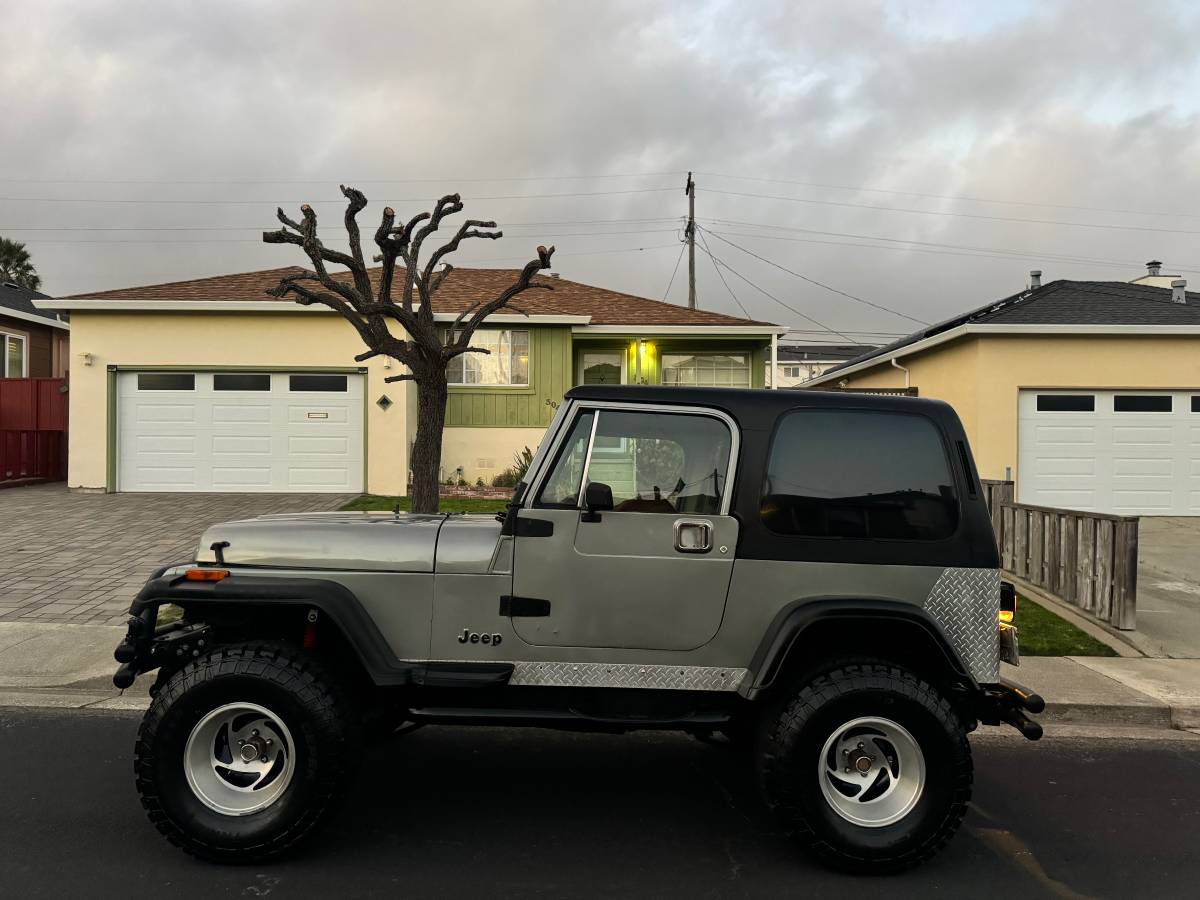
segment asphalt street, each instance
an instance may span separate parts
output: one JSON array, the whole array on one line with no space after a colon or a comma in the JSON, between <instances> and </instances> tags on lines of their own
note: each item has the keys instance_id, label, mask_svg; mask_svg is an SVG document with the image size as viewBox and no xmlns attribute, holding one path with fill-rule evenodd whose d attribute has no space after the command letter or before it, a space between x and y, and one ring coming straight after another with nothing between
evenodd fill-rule
<instances>
[{"instance_id":1,"label":"asphalt street","mask_svg":"<svg viewBox=\"0 0 1200 900\"><path fill-rule=\"evenodd\" d=\"M0 710L0 897L228 897L856 897L1193 897L1200 880L1200 742L1048 738L1038 745L1009 739L978 741L975 802L959 835L940 857L911 873L882 879L856 879L826 871L795 852L761 809L741 758L728 749L669 734L598 736L515 729L426 728L370 749L348 802L325 831L293 858L267 866L226 867L195 861L166 843L145 819L133 789L130 756L137 718L127 714Z\"/></svg>"}]
</instances>

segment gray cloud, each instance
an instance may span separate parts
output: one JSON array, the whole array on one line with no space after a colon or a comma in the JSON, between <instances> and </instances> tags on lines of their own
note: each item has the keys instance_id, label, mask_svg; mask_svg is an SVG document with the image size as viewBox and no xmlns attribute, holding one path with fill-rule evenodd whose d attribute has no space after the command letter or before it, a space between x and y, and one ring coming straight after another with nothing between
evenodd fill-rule
<instances>
[{"instance_id":1,"label":"gray cloud","mask_svg":"<svg viewBox=\"0 0 1200 900\"><path fill-rule=\"evenodd\" d=\"M1174 3L930 4L742 2L682 4L560 2L339 4L245 2L85 4L16 1L6 12L10 46L0 59L1 195L0 212L2 234L28 240L49 291L67 293L293 263L291 249L259 245L255 230L176 230L225 226L271 227L275 201L335 199L337 181L357 182L373 200L414 212L443 190L461 190L471 212L510 223L655 218L642 224L513 226L503 241L460 253L460 264L517 264L537 242L556 242L563 275L658 298L675 264L684 170L698 170L700 217L783 226L804 232L707 223L735 243L841 289L930 320L1020 288L1031 266L1056 277L1129 279L1140 261L1158 255L1176 271L1200 268L1194 232L1200 121L1196 10ZM713 239L711 250L756 284L825 323L847 330L903 331L909 323L817 289ZM1161 232L1056 226L732 196L718 191L1001 217L1167 229ZM1182 214L1152 216L870 192L863 188ZM792 324L800 320L730 274L729 283L752 315ZM703 254L698 277L702 306L738 311ZM241 199L243 205L75 202L81 199ZM656 189L670 190L557 198L486 200L494 196ZM929 244L1032 251L999 259ZM174 230L53 232L16 226L66 226ZM713 174L848 186L845 190L717 177ZM548 177L656 173L665 176L564 180ZM338 204L317 206L335 237ZM445 182L373 183L368 179L432 179ZM894 239L865 241L813 231ZM677 277L671 299L684 297Z\"/></svg>"}]
</instances>

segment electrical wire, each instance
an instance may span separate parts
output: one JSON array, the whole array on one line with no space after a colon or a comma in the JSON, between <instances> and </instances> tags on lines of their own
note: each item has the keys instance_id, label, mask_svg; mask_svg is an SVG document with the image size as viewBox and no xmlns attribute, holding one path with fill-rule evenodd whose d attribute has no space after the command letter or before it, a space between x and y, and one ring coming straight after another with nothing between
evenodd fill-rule
<instances>
[{"instance_id":1,"label":"electrical wire","mask_svg":"<svg viewBox=\"0 0 1200 900\"><path fill-rule=\"evenodd\" d=\"M1099 207L1033 201L937 194L920 192L825 183L724 174L696 172L697 177L710 177L766 183L787 184L804 187L918 197L930 199L998 204L1134 215L1187 218L1200 218L1197 214Z\"/></svg>"},{"instance_id":2,"label":"electrical wire","mask_svg":"<svg viewBox=\"0 0 1200 900\"><path fill-rule=\"evenodd\" d=\"M834 207L863 209L934 216L943 216L983 220L1109 230L1129 230L1155 233L1200 235L1200 231L1195 230L1160 228L1147 226L1074 222L1055 220L1033 219L972 213L884 206L843 201L835 201L731 191L709 188L705 188L706 193L728 196L783 201Z\"/></svg>"},{"instance_id":3,"label":"electrical wire","mask_svg":"<svg viewBox=\"0 0 1200 900\"><path fill-rule=\"evenodd\" d=\"M732 247L778 269L831 292L871 307L908 320L920 325L927 326L928 322L882 305L851 294L823 283L773 261L735 243L715 232L710 232L718 239Z\"/></svg>"},{"instance_id":4,"label":"electrical wire","mask_svg":"<svg viewBox=\"0 0 1200 900\"><path fill-rule=\"evenodd\" d=\"M66 198L44 197L0 197L0 202L77 203L105 204L204 205L328 204L332 203L345 204L345 198L308 200L304 199L240 199L236 200L164 198L136 199L132 198ZM505 200L512 200L591 197L665 192L678 190L664 187L588 192L570 192L546 194L528 194L477 196L469 196L464 199L470 202ZM390 198L391 203L419 202L424 203L434 202L437 198L425 197Z\"/></svg>"},{"instance_id":5,"label":"electrical wire","mask_svg":"<svg viewBox=\"0 0 1200 900\"><path fill-rule=\"evenodd\" d=\"M686 248L686 244L682 244L666 290L663 296L663 301L666 301L679 268L682 257Z\"/></svg>"},{"instance_id":6,"label":"electrical wire","mask_svg":"<svg viewBox=\"0 0 1200 900\"><path fill-rule=\"evenodd\" d=\"M737 297L729 285L708 246L705 236L704 230L698 228L703 246L704 251L709 257L713 265L715 270L734 303L739 307L747 319L753 318L746 308Z\"/></svg>"},{"instance_id":7,"label":"electrical wire","mask_svg":"<svg viewBox=\"0 0 1200 900\"><path fill-rule=\"evenodd\" d=\"M743 281L782 307L790 311L827 332L842 338L850 343L856 343L848 335L825 325L821 322L786 303L749 279L720 259L709 253L710 258L719 266L723 266Z\"/></svg>"},{"instance_id":8,"label":"electrical wire","mask_svg":"<svg viewBox=\"0 0 1200 900\"><path fill-rule=\"evenodd\" d=\"M56 225L30 225L0 226L0 231L240 231L263 231L264 225L261 223L247 226L225 225L197 226L163 225L129 226ZM501 222L497 227L501 228L522 227L539 227L561 225L653 224L678 221L681 217L677 216L668 217L530 221L522 222ZM343 230L343 226L339 223L322 226L318 228Z\"/></svg>"},{"instance_id":9,"label":"electrical wire","mask_svg":"<svg viewBox=\"0 0 1200 900\"><path fill-rule=\"evenodd\" d=\"M598 174L584 175L557 175L474 178L350 179L208 179L186 180L158 179L36 179L0 177L0 183L43 184L136 184L159 185L232 185L285 184L289 185L310 184L409 184L432 183L481 183L580 180L679 176L683 171L663 171L661 172Z\"/></svg>"}]
</instances>

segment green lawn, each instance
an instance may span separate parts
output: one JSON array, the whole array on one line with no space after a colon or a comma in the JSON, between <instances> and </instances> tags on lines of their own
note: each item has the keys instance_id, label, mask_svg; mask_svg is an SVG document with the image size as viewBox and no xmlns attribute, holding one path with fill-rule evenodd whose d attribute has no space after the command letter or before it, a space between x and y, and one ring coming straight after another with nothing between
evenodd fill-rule
<instances>
[{"instance_id":1,"label":"green lawn","mask_svg":"<svg viewBox=\"0 0 1200 900\"><path fill-rule=\"evenodd\" d=\"M1112 648L1087 634L1075 626L1024 596L1020 596L1018 603L1016 621L1019 631L1020 652L1022 656L1093 656L1110 657L1118 655Z\"/></svg>"},{"instance_id":2,"label":"green lawn","mask_svg":"<svg viewBox=\"0 0 1200 900\"><path fill-rule=\"evenodd\" d=\"M507 502L503 500L448 497L443 497L440 501L440 511L447 513L472 513L491 514L504 510ZM410 510L408 497L393 497L367 494L354 499L341 508L345 510L356 511L394 511L398 502L402 511Z\"/></svg>"}]
</instances>

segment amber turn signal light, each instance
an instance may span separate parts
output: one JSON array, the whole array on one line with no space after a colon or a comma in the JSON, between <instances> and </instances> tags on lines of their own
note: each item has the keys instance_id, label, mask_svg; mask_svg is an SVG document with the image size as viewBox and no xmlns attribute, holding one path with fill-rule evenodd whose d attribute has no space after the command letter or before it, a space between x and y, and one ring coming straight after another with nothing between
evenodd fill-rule
<instances>
[{"instance_id":1,"label":"amber turn signal light","mask_svg":"<svg viewBox=\"0 0 1200 900\"><path fill-rule=\"evenodd\" d=\"M222 580L230 575L230 571L226 569L195 568L188 570L185 574L185 580L196 581L218 581Z\"/></svg>"},{"instance_id":2,"label":"amber turn signal light","mask_svg":"<svg viewBox=\"0 0 1200 900\"><path fill-rule=\"evenodd\" d=\"M1017 608L1017 596L1015 587L1012 583L1002 580L1000 594L1000 604L998 617L1000 622L1010 624L1014 621Z\"/></svg>"}]
</instances>

